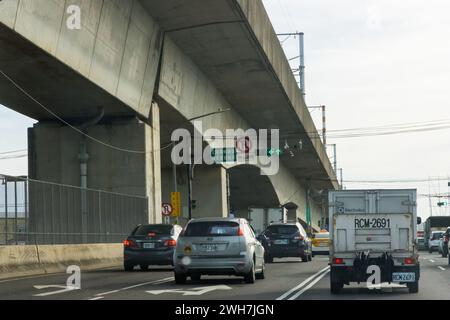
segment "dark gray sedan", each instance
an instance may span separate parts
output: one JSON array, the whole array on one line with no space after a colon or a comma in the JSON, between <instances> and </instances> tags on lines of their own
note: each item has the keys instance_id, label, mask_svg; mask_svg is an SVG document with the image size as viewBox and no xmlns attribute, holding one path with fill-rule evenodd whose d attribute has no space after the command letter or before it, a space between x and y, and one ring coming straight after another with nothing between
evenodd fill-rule
<instances>
[{"instance_id":1,"label":"dark gray sedan","mask_svg":"<svg viewBox=\"0 0 450 320\"><path fill-rule=\"evenodd\" d=\"M123 243L124 243L124 269L127 271L132 271L135 266L139 265L141 270L146 271L149 265L173 265L173 254L177 243L178 237L182 230L180 226L176 225L162 224L152 224L150 225L140 225L136 227Z\"/></svg>"}]
</instances>

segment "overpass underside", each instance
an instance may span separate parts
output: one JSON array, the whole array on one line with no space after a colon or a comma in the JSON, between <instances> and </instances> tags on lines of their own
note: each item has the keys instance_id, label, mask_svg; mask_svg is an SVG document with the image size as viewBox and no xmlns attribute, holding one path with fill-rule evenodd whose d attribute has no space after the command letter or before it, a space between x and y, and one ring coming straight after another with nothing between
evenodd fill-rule
<instances>
[{"instance_id":1,"label":"overpass underside","mask_svg":"<svg viewBox=\"0 0 450 320\"><path fill-rule=\"evenodd\" d=\"M244 217L249 207L289 207L289 218L306 220L307 210L312 212L311 224L317 229L324 216L322 191L338 187L329 161L261 1L227 0L193 0L188 3L172 0L94 1L73 1L81 7L81 30L71 30L66 27L67 12L63 2L28 0L5 0L0 2L0 92L0 103L38 121L29 131L29 178L86 188L98 189L147 198L148 208L141 213L142 223L161 222L161 202L170 202L170 192L176 188L182 193L182 224L187 218L187 188L189 183L187 165L172 166L170 138L173 130L183 128L193 133L197 130L190 119L207 114L211 115L200 119L203 129L280 129L281 144L287 143L293 147L294 156L280 156L280 172L273 176L261 176L258 168L250 166L236 167L200 164L193 167L192 197L197 203L192 216L227 216L231 209ZM80 215L75 231L89 232L90 225L98 223L80 195L81 208L73 215ZM135 220L113 218L113 224L132 230ZM35 208L30 208L30 214L42 215L45 210L36 201ZM42 190L30 189L30 197L36 197ZM219 108L230 111L215 114ZM121 217L128 216L124 207Z\"/></svg>"}]
</instances>

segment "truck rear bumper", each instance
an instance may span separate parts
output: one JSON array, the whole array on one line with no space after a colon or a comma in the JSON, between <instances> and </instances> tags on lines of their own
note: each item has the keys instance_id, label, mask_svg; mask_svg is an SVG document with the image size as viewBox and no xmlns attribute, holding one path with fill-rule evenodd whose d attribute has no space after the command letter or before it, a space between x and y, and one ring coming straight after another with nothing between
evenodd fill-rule
<instances>
[{"instance_id":1,"label":"truck rear bumper","mask_svg":"<svg viewBox=\"0 0 450 320\"><path fill-rule=\"evenodd\" d=\"M343 283L348 285L351 282L358 282L356 283L366 282L372 273L367 273L367 269L365 270L358 270L351 266L331 266L330 271L330 277L331 282ZM393 282L392 277L393 273L415 273L415 281L418 281L420 277L420 265L413 265L411 266L394 266L389 270L385 270L383 267L379 266L380 268L381 283L386 282L390 283ZM403 284L407 282L394 282L396 283Z\"/></svg>"}]
</instances>

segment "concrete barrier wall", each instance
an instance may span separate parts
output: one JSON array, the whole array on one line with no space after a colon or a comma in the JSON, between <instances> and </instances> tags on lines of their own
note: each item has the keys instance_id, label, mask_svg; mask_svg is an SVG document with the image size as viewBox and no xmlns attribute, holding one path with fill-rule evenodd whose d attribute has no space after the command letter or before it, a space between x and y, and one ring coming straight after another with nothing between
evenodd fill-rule
<instances>
[{"instance_id":1,"label":"concrete barrier wall","mask_svg":"<svg viewBox=\"0 0 450 320\"><path fill-rule=\"evenodd\" d=\"M116 266L120 266L123 260L123 244L83 244L81 245L48 245L0 246L0 279L31 275L36 275L50 273L65 272L69 265L77 265L84 269L92 269Z\"/></svg>"}]
</instances>

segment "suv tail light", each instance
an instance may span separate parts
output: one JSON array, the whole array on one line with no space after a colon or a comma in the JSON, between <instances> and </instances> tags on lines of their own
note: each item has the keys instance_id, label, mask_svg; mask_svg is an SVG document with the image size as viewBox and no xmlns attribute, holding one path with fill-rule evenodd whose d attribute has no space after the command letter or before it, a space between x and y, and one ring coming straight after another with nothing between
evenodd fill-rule
<instances>
[{"instance_id":1,"label":"suv tail light","mask_svg":"<svg viewBox=\"0 0 450 320\"><path fill-rule=\"evenodd\" d=\"M294 240L298 240L303 241L304 239L304 237L302 235L298 235L294 237Z\"/></svg>"},{"instance_id":2,"label":"suv tail light","mask_svg":"<svg viewBox=\"0 0 450 320\"><path fill-rule=\"evenodd\" d=\"M244 236L244 232L242 227L241 226L238 230L238 236Z\"/></svg>"},{"instance_id":3,"label":"suv tail light","mask_svg":"<svg viewBox=\"0 0 450 320\"><path fill-rule=\"evenodd\" d=\"M133 240L132 240L127 239L123 241L124 247L127 248L139 248L138 244Z\"/></svg>"},{"instance_id":4,"label":"suv tail light","mask_svg":"<svg viewBox=\"0 0 450 320\"><path fill-rule=\"evenodd\" d=\"M171 247L175 247L177 243L176 240L172 239L168 239L170 240L166 240L164 243L165 246Z\"/></svg>"},{"instance_id":5,"label":"suv tail light","mask_svg":"<svg viewBox=\"0 0 450 320\"><path fill-rule=\"evenodd\" d=\"M332 264L344 264L344 259L342 258L333 257Z\"/></svg>"}]
</instances>

